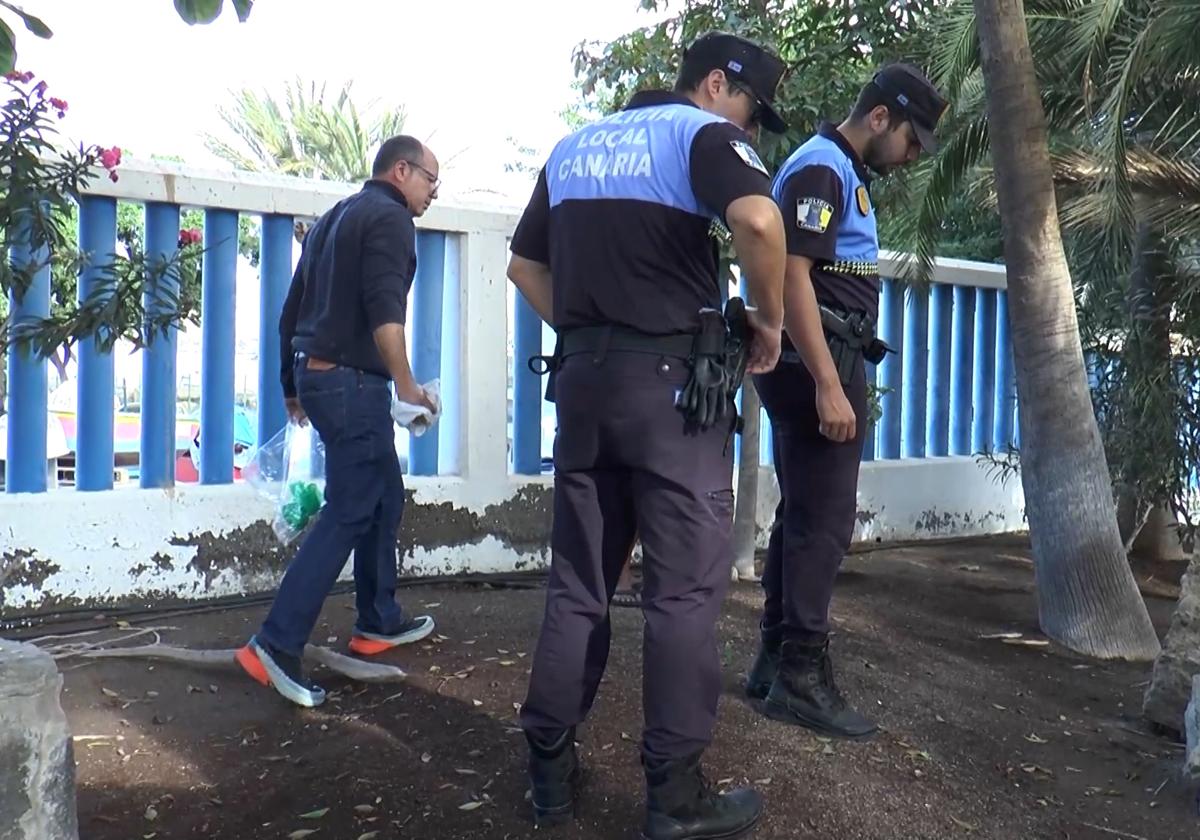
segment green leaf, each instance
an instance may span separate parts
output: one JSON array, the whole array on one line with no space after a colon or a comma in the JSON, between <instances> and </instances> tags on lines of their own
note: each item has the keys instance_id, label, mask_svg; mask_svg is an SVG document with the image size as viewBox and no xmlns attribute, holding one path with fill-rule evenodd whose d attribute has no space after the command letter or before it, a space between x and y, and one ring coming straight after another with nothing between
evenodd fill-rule
<instances>
[{"instance_id":1,"label":"green leaf","mask_svg":"<svg viewBox=\"0 0 1200 840\"><path fill-rule=\"evenodd\" d=\"M211 23L220 15L224 0L174 0L175 7L181 18L190 25Z\"/></svg>"},{"instance_id":2,"label":"green leaf","mask_svg":"<svg viewBox=\"0 0 1200 840\"><path fill-rule=\"evenodd\" d=\"M322 819L330 810L329 806L299 815L301 819Z\"/></svg>"},{"instance_id":3,"label":"green leaf","mask_svg":"<svg viewBox=\"0 0 1200 840\"><path fill-rule=\"evenodd\" d=\"M49 27L40 19L32 15L27 13L22 9L4 0L0 0L0 6L7 8L22 18L24 24L29 31L39 38L47 39L51 38L53 34Z\"/></svg>"},{"instance_id":4,"label":"green leaf","mask_svg":"<svg viewBox=\"0 0 1200 840\"><path fill-rule=\"evenodd\" d=\"M10 27L2 20L0 20L0 73L7 73L13 71L15 67L16 54L15 43L15 37Z\"/></svg>"},{"instance_id":5,"label":"green leaf","mask_svg":"<svg viewBox=\"0 0 1200 840\"><path fill-rule=\"evenodd\" d=\"M245 22L249 17L254 0L233 0L234 7L240 22Z\"/></svg>"}]
</instances>

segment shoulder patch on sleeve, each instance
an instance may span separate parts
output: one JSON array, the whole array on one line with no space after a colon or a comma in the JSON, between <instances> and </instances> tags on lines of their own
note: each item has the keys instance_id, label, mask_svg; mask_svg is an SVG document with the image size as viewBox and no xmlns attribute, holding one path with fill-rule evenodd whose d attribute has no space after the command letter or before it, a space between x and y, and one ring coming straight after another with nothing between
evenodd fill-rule
<instances>
[{"instance_id":1,"label":"shoulder patch on sleeve","mask_svg":"<svg viewBox=\"0 0 1200 840\"><path fill-rule=\"evenodd\" d=\"M740 159L749 167L756 170L769 177L767 169L751 145L743 141L734 140L729 143Z\"/></svg>"},{"instance_id":2,"label":"shoulder patch on sleeve","mask_svg":"<svg viewBox=\"0 0 1200 840\"><path fill-rule=\"evenodd\" d=\"M825 233L832 218L833 212L833 207L829 202L819 198L810 197L797 199L796 218L797 227L803 230L820 234Z\"/></svg>"}]
</instances>

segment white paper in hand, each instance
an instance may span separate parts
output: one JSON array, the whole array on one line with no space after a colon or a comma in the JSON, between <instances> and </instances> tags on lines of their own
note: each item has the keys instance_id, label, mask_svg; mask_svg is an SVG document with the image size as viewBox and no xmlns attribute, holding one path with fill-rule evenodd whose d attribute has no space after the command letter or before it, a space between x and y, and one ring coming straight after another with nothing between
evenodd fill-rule
<instances>
[{"instance_id":1,"label":"white paper in hand","mask_svg":"<svg viewBox=\"0 0 1200 840\"><path fill-rule=\"evenodd\" d=\"M419 437L436 423L441 411L440 388L440 379L435 379L421 386L435 408L432 413L425 405L415 405L401 401L393 395L391 410L392 417L397 424L409 430L412 435Z\"/></svg>"}]
</instances>

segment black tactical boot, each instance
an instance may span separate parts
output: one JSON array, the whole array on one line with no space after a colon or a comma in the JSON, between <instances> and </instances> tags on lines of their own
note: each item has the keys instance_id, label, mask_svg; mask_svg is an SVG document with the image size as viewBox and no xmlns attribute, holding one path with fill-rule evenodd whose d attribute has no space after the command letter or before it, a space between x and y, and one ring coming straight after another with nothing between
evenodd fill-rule
<instances>
[{"instance_id":1,"label":"black tactical boot","mask_svg":"<svg viewBox=\"0 0 1200 840\"><path fill-rule=\"evenodd\" d=\"M571 728L565 731L551 743L526 733L530 748L529 771L532 804L535 826L553 825L570 821L574 815L574 807L580 773L580 769L574 743L575 729Z\"/></svg>"},{"instance_id":2,"label":"black tactical boot","mask_svg":"<svg viewBox=\"0 0 1200 840\"><path fill-rule=\"evenodd\" d=\"M659 763L644 763L647 783L647 813L642 840L716 840L739 837L751 830L761 816L764 807L759 793L744 787L720 795L710 788L700 769L700 752L688 758Z\"/></svg>"},{"instance_id":3,"label":"black tactical boot","mask_svg":"<svg viewBox=\"0 0 1200 840\"><path fill-rule=\"evenodd\" d=\"M864 739L876 733L877 726L848 705L836 687L826 639L819 641L804 641L785 639L782 645L779 672L769 691L766 702L766 713L771 718L804 726L823 735L853 739Z\"/></svg>"},{"instance_id":4,"label":"black tactical boot","mask_svg":"<svg viewBox=\"0 0 1200 840\"><path fill-rule=\"evenodd\" d=\"M764 699L768 694L779 668L781 643L782 639L779 630L763 632L759 650L747 678L745 689L747 696L753 699Z\"/></svg>"}]
</instances>

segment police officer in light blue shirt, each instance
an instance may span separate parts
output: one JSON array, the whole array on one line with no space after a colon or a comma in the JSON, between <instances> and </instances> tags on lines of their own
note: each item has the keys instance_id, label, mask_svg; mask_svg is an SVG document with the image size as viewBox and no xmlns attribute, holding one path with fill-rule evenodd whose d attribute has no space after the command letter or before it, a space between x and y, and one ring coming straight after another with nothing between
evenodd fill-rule
<instances>
[{"instance_id":1,"label":"police officer in light blue shirt","mask_svg":"<svg viewBox=\"0 0 1200 840\"><path fill-rule=\"evenodd\" d=\"M876 731L875 725L848 705L835 685L828 648L829 607L837 571L854 532L858 473L867 424L867 395L864 360L879 363L887 349L874 335L879 296L878 239L870 187L873 175L884 175L936 149L934 130L948 103L921 72L905 63L884 66L862 90L851 115L839 125L826 124L787 159L774 179L772 192L782 211L789 243L785 288L785 337L779 366L754 380L772 425L775 467L781 494L771 534L763 577L765 602L760 624L762 644L745 686L750 697L764 698L767 715L832 736L863 739Z\"/></svg>"},{"instance_id":2,"label":"police officer in light blue shirt","mask_svg":"<svg viewBox=\"0 0 1200 840\"><path fill-rule=\"evenodd\" d=\"M687 49L674 91L640 91L625 108L563 138L549 157L513 237L509 276L532 306L559 333L553 373L557 421L552 557L545 614L520 719L529 743L532 810L539 825L572 818L579 768L574 742L603 678L610 640L609 603L636 531L644 550L644 729L641 744L648 803L642 836L651 840L736 837L753 827L763 810L760 796L749 788L717 793L704 781L699 759L712 738L722 681L714 625L730 580L732 508L732 445L737 366L728 364L713 220L726 223L759 308L751 317L750 372L770 370L778 355L785 256L781 215L770 195L770 179L751 143L760 126L778 132L785 126L770 104L784 67L777 57L744 39L713 32Z\"/></svg>"}]
</instances>

